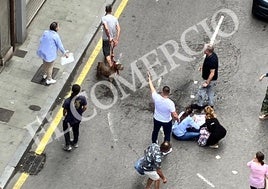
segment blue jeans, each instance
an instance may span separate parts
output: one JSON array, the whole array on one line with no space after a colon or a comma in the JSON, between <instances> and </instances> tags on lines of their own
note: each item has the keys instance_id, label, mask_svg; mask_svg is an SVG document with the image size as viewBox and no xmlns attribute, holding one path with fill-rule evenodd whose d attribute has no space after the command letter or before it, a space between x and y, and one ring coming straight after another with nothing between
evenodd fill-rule
<instances>
[{"instance_id":1,"label":"blue jeans","mask_svg":"<svg viewBox=\"0 0 268 189\"><path fill-rule=\"evenodd\" d=\"M183 136L179 136L179 137L173 134L174 138L178 140L186 141L190 140L197 139L199 138L200 134L199 132L186 132Z\"/></svg>"},{"instance_id":2,"label":"blue jeans","mask_svg":"<svg viewBox=\"0 0 268 189\"><path fill-rule=\"evenodd\" d=\"M198 91L197 94L198 98L197 101L197 105L202 107L203 106L209 105L210 106L214 106L214 97L215 93L216 81L211 81L209 85L206 87L201 86Z\"/></svg>"},{"instance_id":3,"label":"blue jeans","mask_svg":"<svg viewBox=\"0 0 268 189\"><path fill-rule=\"evenodd\" d=\"M158 136L159 131L162 126L163 126L164 136L164 141L170 141L170 137L172 128L172 119L171 121L166 123L158 121L159 120L154 119L154 128L152 134L152 143L156 143Z\"/></svg>"}]
</instances>

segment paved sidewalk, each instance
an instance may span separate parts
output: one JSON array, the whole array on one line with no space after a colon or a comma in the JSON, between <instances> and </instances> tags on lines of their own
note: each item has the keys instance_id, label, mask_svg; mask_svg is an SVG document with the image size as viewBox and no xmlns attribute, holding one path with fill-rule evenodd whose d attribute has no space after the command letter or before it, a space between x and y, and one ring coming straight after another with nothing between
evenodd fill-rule
<instances>
[{"instance_id":1,"label":"paved sidewalk","mask_svg":"<svg viewBox=\"0 0 268 189\"><path fill-rule=\"evenodd\" d=\"M63 0L50 0L45 2L43 6L27 29L27 38L23 44L17 48L28 53L23 57L15 56L14 55L0 74L0 95L1 99L0 104L0 117L2 121L0 125L0 188L4 188L18 163L24 153L33 139L27 127L31 126L32 132L36 132L44 118L48 113L60 92L74 69L76 64L82 55L88 44L94 35L100 23L101 16L104 15L104 9L105 5L113 2L113 0L76 0L67 2ZM59 33L65 48L74 53L75 59L74 63L62 66L60 63L60 58L57 59L55 67L60 69L55 78L58 82L53 85L47 86L31 82L33 77L42 63L42 60L37 57L36 52L39 43L39 39L44 30L48 29L51 22L58 21L60 25ZM30 106L42 108L38 111L34 111L29 108ZM3 112L4 109L9 110Z\"/></svg>"}]
</instances>

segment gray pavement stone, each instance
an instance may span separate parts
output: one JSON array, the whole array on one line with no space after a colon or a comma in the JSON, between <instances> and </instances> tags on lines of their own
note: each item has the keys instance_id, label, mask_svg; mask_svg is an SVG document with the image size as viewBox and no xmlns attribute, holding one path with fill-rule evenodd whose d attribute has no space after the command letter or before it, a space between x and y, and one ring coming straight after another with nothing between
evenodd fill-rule
<instances>
[{"instance_id":1,"label":"gray pavement stone","mask_svg":"<svg viewBox=\"0 0 268 189\"><path fill-rule=\"evenodd\" d=\"M104 13L104 6L114 1L112 0L100 0L96 1L90 0L76 0L72 1L60 0L52 0L46 1L30 25L27 29L27 37L24 43L17 47L21 50L28 51L24 58L13 56L1 73L0 76L0 91L0 107L14 111L13 115L8 123L0 123L0 188L4 188L18 163L31 141L32 137L25 126L32 124L36 132L40 124L36 121L36 117L44 118L52 106L61 90L74 69L76 64L79 60L84 52L99 26L101 17ZM48 29L49 25L52 21L57 21L61 24L59 33L66 49L74 53L75 58L75 62L69 65L61 66L58 59L54 66L60 69L56 77L57 81L56 85L43 86L30 81L43 61L37 57L36 52L39 43L39 39L44 30ZM40 112L35 112L29 109L29 105L37 105L41 107Z\"/></svg>"}]
</instances>

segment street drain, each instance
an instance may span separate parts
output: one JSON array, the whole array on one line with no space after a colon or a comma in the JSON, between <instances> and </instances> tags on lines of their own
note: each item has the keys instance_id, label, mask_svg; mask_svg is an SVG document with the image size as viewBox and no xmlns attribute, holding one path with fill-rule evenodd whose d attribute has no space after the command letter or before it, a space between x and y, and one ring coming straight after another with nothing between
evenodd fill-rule
<instances>
[{"instance_id":1,"label":"street drain","mask_svg":"<svg viewBox=\"0 0 268 189\"><path fill-rule=\"evenodd\" d=\"M41 154L39 155L34 152L30 152L28 153L27 153L25 157L24 157L20 166L21 166L21 171L27 173L31 175L35 175L39 172L40 172L44 165L46 159L46 155L45 154Z\"/></svg>"},{"instance_id":2,"label":"street drain","mask_svg":"<svg viewBox=\"0 0 268 189\"><path fill-rule=\"evenodd\" d=\"M16 49L13 55L16 56L21 57L19 58L24 58L27 53L28 52L23 50L17 49Z\"/></svg>"},{"instance_id":3,"label":"street drain","mask_svg":"<svg viewBox=\"0 0 268 189\"><path fill-rule=\"evenodd\" d=\"M36 105L31 105L30 104L29 109L35 111L40 111L41 109L41 107Z\"/></svg>"},{"instance_id":4,"label":"street drain","mask_svg":"<svg viewBox=\"0 0 268 189\"><path fill-rule=\"evenodd\" d=\"M8 123L14 113L15 112L4 108L0 108L0 121Z\"/></svg>"}]
</instances>

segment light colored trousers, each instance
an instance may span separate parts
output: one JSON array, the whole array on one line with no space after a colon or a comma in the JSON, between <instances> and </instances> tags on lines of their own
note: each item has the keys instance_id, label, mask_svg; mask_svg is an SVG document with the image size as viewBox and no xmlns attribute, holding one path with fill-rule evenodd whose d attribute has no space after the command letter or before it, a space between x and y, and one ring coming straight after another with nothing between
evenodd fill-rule
<instances>
[{"instance_id":1,"label":"light colored trousers","mask_svg":"<svg viewBox=\"0 0 268 189\"><path fill-rule=\"evenodd\" d=\"M43 60L42 68L44 76L45 75L47 75L47 79L49 80L52 79L52 74L54 65L54 61L52 62L47 62Z\"/></svg>"}]
</instances>

